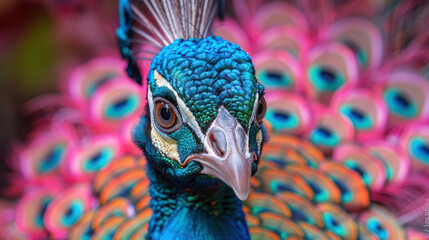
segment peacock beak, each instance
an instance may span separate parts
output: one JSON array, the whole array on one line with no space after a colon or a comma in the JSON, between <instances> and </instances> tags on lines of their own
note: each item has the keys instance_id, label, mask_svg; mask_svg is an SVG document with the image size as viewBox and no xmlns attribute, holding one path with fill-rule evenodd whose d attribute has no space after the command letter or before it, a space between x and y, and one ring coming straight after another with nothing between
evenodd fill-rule
<instances>
[{"instance_id":1,"label":"peacock beak","mask_svg":"<svg viewBox=\"0 0 429 240\"><path fill-rule=\"evenodd\" d=\"M207 153L190 155L184 162L184 165L191 161L199 161L204 167L201 173L207 174L216 177L232 188L236 195L240 200L244 200L248 197L250 189L251 168L254 157L254 153L250 153L248 147L248 138L244 130L234 117L222 107L217 117L212 124L207 133L204 143Z\"/></svg>"}]
</instances>

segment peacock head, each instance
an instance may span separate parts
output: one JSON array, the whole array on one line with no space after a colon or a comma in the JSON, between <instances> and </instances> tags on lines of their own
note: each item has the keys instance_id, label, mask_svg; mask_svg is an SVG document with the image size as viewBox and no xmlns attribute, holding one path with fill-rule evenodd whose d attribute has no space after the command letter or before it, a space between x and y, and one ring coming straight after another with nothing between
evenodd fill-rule
<instances>
[{"instance_id":1,"label":"peacock head","mask_svg":"<svg viewBox=\"0 0 429 240\"><path fill-rule=\"evenodd\" d=\"M153 59L147 79L148 88L147 92L148 104L147 116L143 118L139 126L135 129L134 136L137 144L144 150L150 167L177 184L191 184L195 186L218 184L222 181L234 190L237 197L242 200L246 199L249 193L251 176L256 172L264 137L263 120L266 108L263 86L256 81L254 68L250 56L237 45L216 36L202 39L193 38L186 40L179 39L161 50L159 54Z\"/></svg>"}]
</instances>

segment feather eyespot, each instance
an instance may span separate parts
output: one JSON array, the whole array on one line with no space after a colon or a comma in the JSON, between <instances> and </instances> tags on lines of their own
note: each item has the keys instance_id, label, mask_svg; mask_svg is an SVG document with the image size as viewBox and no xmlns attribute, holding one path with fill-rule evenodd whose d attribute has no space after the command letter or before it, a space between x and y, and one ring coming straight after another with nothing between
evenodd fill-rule
<instances>
[{"instance_id":1,"label":"feather eyespot","mask_svg":"<svg viewBox=\"0 0 429 240\"><path fill-rule=\"evenodd\" d=\"M165 99L161 98L156 98L154 99L155 105L154 116L156 121L155 122L158 128L165 133L171 133L175 131L181 127L182 123L180 119L178 111L176 107L169 101Z\"/></svg>"},{"instance_id":2,"label":"feather eyespot","mask_svg":"<svg viewBox=\"0 0 429 240\"><path fill-rule=\"evenodd\" d=\"M267 109L267 105L266 101L264 97L263 96L259 102L259 104L256 113L256 121L259 123L261 123L263 120L265 116Z\"/></svg>"}]
</instances>

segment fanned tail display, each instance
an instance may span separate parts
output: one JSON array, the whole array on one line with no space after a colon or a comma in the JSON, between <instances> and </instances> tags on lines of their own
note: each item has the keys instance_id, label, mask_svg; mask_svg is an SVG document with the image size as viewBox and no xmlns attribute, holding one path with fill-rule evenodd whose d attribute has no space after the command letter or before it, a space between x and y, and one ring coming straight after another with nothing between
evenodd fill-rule
<instances>
[{"instance_id":1,"label":"fanned tail display","mask_svg":"<svg viewBox=\"0 0 429 240\"><path fill-rule=\"evenodd\" d=\"M1 239L134 239L172 237L162 229L178 230L186 217L205 237L210 231L194 222L222 229L226 223L241 231L252 239L424 239L425 206L429 198L429 55L429 4L423 1L325 1L315 0L293 1L180 1L120 0L120 26L117 33L121 55L129 64L113 57L95 59L76 68L60 85L61 93L37 97L27 104L28 113L35 118L34 129L26 142L15 146L9 163L15 170L9 191L21 194L16 203L0 202ZM222 158L234 151L224 147L233 141L233 148L252 163L248 167L226 161L220 165L210 154ZM241 181L228 167L236 167L241 175L252 176L249 198L241 203L246 191L236 185ZM231 141L227 132L219 130L226 121L237 136ZM184 206L188 209L204 209L207 213L174 211ZM225 222L212 221L211 216L229 216ZM248 230L237 219L244 214ZM227 190L217 186L217 178L224 182ZM211 191L220 191L221 197L211 196ZM194 193L194 187L210 197ZM221 232L215 239L228 236ZM178 185L168 185L172 178ZM220 15L224 20L214 20Z\"/></svg>"}]
</instances>

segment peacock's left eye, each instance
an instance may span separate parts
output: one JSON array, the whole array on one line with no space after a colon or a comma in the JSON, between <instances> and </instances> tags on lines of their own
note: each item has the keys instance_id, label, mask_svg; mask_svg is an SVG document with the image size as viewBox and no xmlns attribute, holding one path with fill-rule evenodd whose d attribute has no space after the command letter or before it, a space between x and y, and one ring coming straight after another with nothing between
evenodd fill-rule
<instances>
[{"instance_id":1,"label":"peacock's left eye","mask_svg":"<svg viewBox=\"0 0 429 240\"><path fill-rule=\"evenodd\" d=\"M266 101L264 97L263 96L259 103L256 113L256 119L258 123L261 123L263 120L265 116L267 110L267 106Z\"/></svg>"},{"instance_id":2,"label":"peacock's left eye","mask_svg":"<svg viewBox=\"0 0 429 240\"><path fill-rule=\"evenodd\" d=\"M154 99L155 105L155 109L154 114L157 126L159 129L166 133L171 133L177 130L182 124L182 123L179 116L177 108L169 101L165 99L161 98L156 98Z\"/></svg>"}]
</instances>

